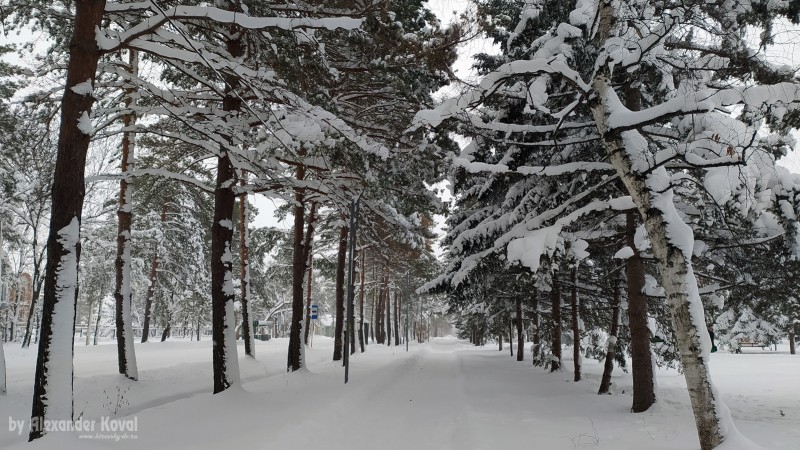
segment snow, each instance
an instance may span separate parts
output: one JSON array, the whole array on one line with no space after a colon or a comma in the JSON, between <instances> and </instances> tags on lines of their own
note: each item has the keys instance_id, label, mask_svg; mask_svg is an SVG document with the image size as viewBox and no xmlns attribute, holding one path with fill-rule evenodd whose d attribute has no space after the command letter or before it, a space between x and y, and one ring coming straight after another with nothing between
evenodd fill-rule
<instances>
[{"instance_id":1,"label":"snow","mask_svg":"<svg viewBox=\"0 0 800 450\"><path fill-rule=\"evenodd\" d=\"M79 95L93 95L93 90L92 79L87 79L87 80L74 86L70 89L75 93Z\"/></svg>"},{"instance_id":2,"label":"snow","mask_svg":"<svg viewBox=\"0 0 800 450\"><path fill-rule=\"evenodd\" d=\"M634 253L633 249L629 246L624 246L624 247L617 251L613 256L614 259L627 259L633 256L635 254Z\"/></svg>"},{"instance_id":3,"label":"snow","mask_svg":"<svg viewBox=\"0 0 800 450\"><path fill-rule=\"evenodd\" d=\"M77 128L84 134L91 136L93 129L90 117L87 111L84 111L78 120Z\"/></svg>"},{"instance_id":4,"label":"snow","mask_svg":"<svg viewBox=\"0 0 800 450\"><path fill-rule=\"evenodd\" d=\"M63 248L65 252L61 257L56 274L56 282L55 303L53 307L52 321L52 333L49 337L49 360L46 366L48 376L45 388L46 395L45 406L47 419L72 419L73 407L72 377L73 373L73 346L72 337L74 332L75 302L78 285L78 269L77 248L80 238L80 223L77 217L73 217L70 224L58 231L58 242ZM29 380L35 379L31 376Z\"/></svg>"},{"instance_id":5,"label":"snow","mask_svg":"<svg viewBox=\"0 0 800 450\"><path fill-rule=\"evenodd\" d=\"M531 272L535 272L539 269L541 255L551 255L557 248L561 226L553 226L532 231L530 234L524 237L512 240L508 245L507 250L507 257L509 262L518 261L523 265L529 268Z\"/></svg>"},{"instance_id":6,"label":"snow","mask_svg":"<svg viewBox=\"0 0 800 450\"><path fill-rule=\"evenodd\" d=\"M116 373L115 345L76 347L76 412L83 411L83 419L97 419L110 413L122 399L118 418L137 418L136 439L80 439L77 432L57 432L29 445L25 432L0 433L0 447L18 449L160 448L165 449L271 448L302 449L324 446L331 449L372 450L378 442L384 449L480 449L517 448L523 443L534 443L536 448L555 450L594 448L601 450L694 450L699 448L683 375L673 369L656 369L661 400L646 413L630 414L632 377L615 367L612 379L612 395L596 395L604 364L588 357L583 362L584 381L572 383L569 346L565 348L564 372L551 373L530 364L529 355L521 364L491 344L479 348L451 338L435 338L428 344L412 343L407 354L402 347L369 345L365 354L356 353L351 360L350 383L344 385L342 364L330 361L333 340L317 335L307 352L310 370L288 374L283 371L287 339L259 342L256 359L241 358L243 386L211 396L211 341L136 344L141 364L141 382L124 381ZM710 356L715 376L741 432L763 447L773 450L796 449L800 434L795 422L800 414L800 392L795 389L800 357L789 355L784 344L777 352L746 349L744 354L716 353ZM18 420L27 419L36 351L9 344L6 349L9 360L9 395L0 405L0 414ZM735 437L721 448L726 450L752 448Z\"/></svg>"}]
</instances>

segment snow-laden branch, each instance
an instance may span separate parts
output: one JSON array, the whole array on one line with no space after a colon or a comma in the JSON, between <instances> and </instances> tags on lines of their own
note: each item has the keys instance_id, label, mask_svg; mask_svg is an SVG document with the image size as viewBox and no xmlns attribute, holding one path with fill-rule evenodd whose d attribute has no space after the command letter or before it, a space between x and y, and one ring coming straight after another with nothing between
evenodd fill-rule
<instances>
[{"instance_id":1,"label":"snow-laden branch","mask_svg":"<svg viewBox=\"0 0 800 450\"><path fill-rule=\"evenodd\" d=\"M242 28L251 30L274 29L292 30L299 29L325 29L329 30L340 29L351 30L359 28L363 24L363 19L347 17L331 17L315 18L297 17L293 18L285 17L253 17L246 14L208 6L195 6L179 5L163 10L156 8L147 8L155 11L153 16L147 18L125 30L118 32L114 30L97 30L96 35L98 46L102 51L111 52L118 50L139 37L150 33L170 21L207 20L221 24L237 25ZM115 11L124 7L124 4L112 3L106 7L106 11Z\"/></svg>"}]
</instances>

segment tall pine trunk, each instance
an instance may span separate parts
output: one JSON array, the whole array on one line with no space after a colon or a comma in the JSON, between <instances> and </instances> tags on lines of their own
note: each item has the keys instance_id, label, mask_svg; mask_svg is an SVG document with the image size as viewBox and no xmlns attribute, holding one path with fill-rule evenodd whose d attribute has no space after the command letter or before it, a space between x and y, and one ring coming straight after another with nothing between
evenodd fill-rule
<instances>
[{"instance_id":1,"label":"tall pine trunk","mask_svg":"<svg viewBox=\"0 0 800 450\"><path fill-rule=\"evenodd\" d=\"M287 360L287 371L297 371L303 366L301 345L303 345L301 330L304 321L303 294L303 284L305 272L305 254L303 250L304 206L304 193L302 188L295 188L294 192L295 196L294 201L293 251L292 270L292 309L291 322ZM296 178L299 182L305 179L305 167L299 163L296 169Z\"/></svg>"},{"instance_id":2,"label":"tall pine trunk","mask_svg":"<svg viewBox=\"0 0 800 450\"><path fill-rule=\"evenodd\" d=\"M39 239L37 227L32 227L32 241L31 245L33 252L33 275L32 279L33 287L32 296L28 316L26 320L26 328L22 343L22 348L28 348L31 342L33 318L36 316L38 300L40 296L43 280L41 270L43 254L37 252L38 243Z\"/></svg>"},{"instance_id":3,"label":"tall pine trunk","mask_svg":"<svg viewBox=\"0 0 800 450\"><path fill-rule=\"evenodd\" d=\"M360 264L359 275L360 286L359 295L359 315L358 334L360 349L363 354L365 351L365 347L366 339L364 331L364 313L365 291L365 274L366 252L367 251L363 250L359 253Z\"/></svg>"},{"instance_id":4,"label":"tall pine trunk","mask_svg":"<svg viewBox=\"0 0 800 450\"><path fill-rule=\"evenodd\" d=\"M618 280L614 280L613 284L612 315L604 365L604 369L598 394L605 394L609 393L611 384L611 378L613 370L613 364L616 354L620 312L620 292Z\"/></svg>"},{"instance_id":5,"label":"tall pine trunk","mask_svg":"<svg viewBox=\"0 0 800 450\"><path fill-rule=\"evenodd\" d=\"M392 307L391 296L391 292L387 285L386 296L386 321L385 325L386 329L386 345L391 347L392 333L392 313L391 311Z\"/></svg>"},{"instance_id":6,"label":"tall pine trunk","mask_svg":"<svg viewBox=\"0 0 800 450\"><path fill-rule=\"evenodd\" d=\"M131 233L132 211L132 187L128 183L134 162L135 143L133 138L135 134L127 129L135 125L136 121L136 114L130 110L134 104L134 89L125 89L125 106L127 111L123 118L123 126L127 130L123 132L121 151L121 172L119 206L117 214L118 218L118 228L115 267L115 317L119 373L132 380L137 380L138 374L134 346L134 337L132 327L131 257L131 245L132 237ZM129 71L134 78L138 73L138 52L134 50L129 50Z\"/></svg>"},{"instance_id":7,"label":"tall pine trunk","mask_svg":"<svg viewBox=\"0 0 800 450\"><path fill-rule=\"evenodd\" d=\"M580 333L580 322L577 291L577 270L573 267L571 270L571 278L572 282L571 291L571 309L573 336L573 348L574 370L574 381L577 382L581 380L581 362Z\"/></svg>"},{"instance_id":8,"label":"tall pine trunk","mask_svg":"<svg viewBox=\"0 0 800 450\"><path fill-rule=\"evenodd\" d=\"M542 352L539 305L538 292L534 290L533 297L533 302L532 309L533 313L532 320L533 336L532 340L533 344L532 355L532 364L536 366L540 366L544 364Z\"/></svg>"},{"instance_id":9,"label":"tall pine trunk","mask_svg":"<svg viewBox=\"0 0 800 450\"><path fill-rule=\"evenodd\" d=\"M212 224L211 237L212 339L213 392L218 393L239 382L239 371L236 339L235 334L235 292L233 286L233 261L231 247L233 240L233 215L236 198L234 190L237 176L228 151L223 147L217 161L217 173L214 197L214 220ZM236 91L240 85L238 79L232 75L225 75L225 95L223 99L223 111L231 115L236 115L240 110L242 102ZM234 59L244 55L244 48L238 27L231 26L229 30L230 36L226 40L227 50ZM236 11L233 2L228 2L227 10Z\"/></svg>"},{"instance_id":10,"label":"tall pine trunk","mask_svg":"<svg viewBox=\"0 0 800 450\"><path fill-rule=\"evenodd\" d=\"M524 336L523 329L522 306L522 301L521 297L517 296L516 301L516 317L517 339L517 361L524 361Z\"/></svg>"},{"instance_id":11,"label":"tall pine trunk","mask_svg":"<svg viewBox=\"0 0 800 450\"><path fill-rule=\"evenodd\" d=\"M85 194L84 170L91 131L88 123L94 101L92 93L73 88L95 78L100 53L96 42L95 31L101 24L106 2L102 0L82 0L74 3L75 12L66 77L65 89L61 105L61 118L53 183L49 234L47 244L47 258L39 342L34 383L29 441L45 435L44 420L73 420L73 368L74 334L78 288L78 268L80 256L80 232L82 208Z\"/></svg>"},{"instance_id":12,"label":"tall pine trunk","mask_svg":"<svg viewBox=\"0 0 800 450\"><path fill-rule=\"evenodd\" d=\"M149 333L154 307L155 292L158 280L159 254L159 244L157 240L153 245L153 254L149 276L149 285L146 294L145 307L141 343L147 342L149 338ZM163 201L160 219L160 224L162 231L165 225L169 199L165 198Z\"/></svg>"},{"instance_id":13,"label":"tall pine trunk","mask_svg":"<svg viewBox=\"0 0 800 450\"><path fill-rule=\"evenodd\" d=\"M247 213L247 194L243 192L239 197L239 235L241 295L242 325L242 331L244 342L245 355L251 357L255 357L255 351L254 334L251 325L250 282L249 251L249 233ZM246 184L247 173L243 170L241 174L240 184L243 188Z\"/></svg>"},{"instance_id":14,"label":"tall pine trunk","mask_svg":"<svg viewBox=\"0 0 800 450\"><path fill-rule=\"evenodd\" d=\"M348 227L342 226L340 230L337 258L335 296L336 294L336 313L333 361L338 361L342 359L343 353L344 312L345 290L345 273L348 235Z\"/></svg>"},{"instance_id":15,"label":"tall pine trunk","mask_svg":"<svg viewBox=\"0 0 800 450\"><path fill-rule=\"evenodd\" d=\"M401 298L399 293L395 293L394 312L394 333L395 347L400 345L399 320L399 316L400 304Z\"/></svg>"},{"instance_id":16,"label":"tall pine trunk","mask_svg":"<svg viewBox=\"0 0 800 450\"><path fill-rule=\"evenodd\" d=\"M313 254L312 250L314 230L315 230L316 212L317 202L311 202L307 224L307 228L305 233L303 250L305 255L304 256L307 265L306 276L306 305L304 335L304 344L308 346L311 323L311 301L313 274Z\"/></svg>"},{"instance_id":17,"label":"tall pine trunk","mask_svg":"<svg viewBox=\"0 0 800 450\"><path fill-rule=\"evenodd\" d=\"M561 366L561 360L562 356L561 351L561 336L562 332L561 311L561 301L560 290L555 274L553 277L553 285L551 289L551 308L552 312L551 316L552 322L551 331L552 351L552 355L550 363L550 371L552 372L560 370Z\"/></svg>"},{"instance_id":18,"label":"tall pine trunk","mask_svg":"<svg viewBox=\"0 0 800 450\"><path fill-rule=\"evenodd\" d=\"M633 211L626 213L626 236L627 244L633 251L633 255L626 260L626 272L628 291L628 319L631 342L632 374L633 382L633 397L632 412L645 412L656 400L650 337L650 332L648 326L647 299L643 292L645 281L645 275L643 261L634 241L636 226L636 215Z\"/></svg>"}]
</instances>

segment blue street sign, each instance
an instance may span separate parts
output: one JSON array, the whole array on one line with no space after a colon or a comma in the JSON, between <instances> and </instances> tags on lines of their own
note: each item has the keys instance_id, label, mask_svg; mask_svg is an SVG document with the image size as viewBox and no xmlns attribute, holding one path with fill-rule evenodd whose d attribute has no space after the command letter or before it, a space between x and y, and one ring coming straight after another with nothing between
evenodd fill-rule
<instances>
[{"instance_id":1,"label":"blue street sign","mask_svg":"<svg viewBox=\"0 0 800 450\"><path fill-rule=\"evenodd\" d=\"M318 319L318 310L317 305L312 304L311 307L311 319L315 320Z\"/></svg>"}]
</instances>

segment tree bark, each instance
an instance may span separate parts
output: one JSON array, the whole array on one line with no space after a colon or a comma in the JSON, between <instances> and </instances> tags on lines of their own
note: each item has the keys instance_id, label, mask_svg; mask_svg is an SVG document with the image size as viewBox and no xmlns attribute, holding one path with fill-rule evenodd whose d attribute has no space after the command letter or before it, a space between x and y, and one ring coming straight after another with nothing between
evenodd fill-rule
<instances>
[{"instance_id":1,"label":"tree bark","mask_svg":"<svg viewBox=\"0 0 800 450\"><path fill-rule=\"evenodd\" d=\"M93 340L93 345L98 345L99 334L100 322L101 322L103 302L101 298L98 302L98 307Z\"/></svg>"},{"instance_id":2,"label":"tree bark","mask_svg":"<svg viewBox=\"0 0 800 450\"><path fill-rule=\"evenodd\" d=\"M633 255L626 260L626 275L628 282L628 319L631 342L632 374L633 382L633 397L632 412L645 412L656 401L650 337L648 325L647 299L643 292L645 281L644 265L640 254L635 245L634 239L636 228L636 219L635 212L627 212L626 217L626 238L627 244L633 251Z\"/></svg>"},{"instance_id":3,"label":"tree bark","mask_svg":"<svg viewBox=\"0 0 800 450\"><path fill-rule=\"evenodd\" d=\"M317 204L316 202L311 202L306 231L304 238L304 243L303 250L305 254L304 258L307 263L307 267L306 274L307 278L306 289L306 308L304 334L304 344L308 346L309 340L309 336L311 324L311 300L313 273L313 255L312 248L316 217L315 215Z\"/></svg>"},{"instance_id":4,"label":"tree bark","mask_svg":"<svg viewBox=\"0 0 800 450\"><path fill-rule=\"evenodd\" d=\"M721 444L724 439L721 423L730 421L729 411L725 408L712 385L708 365L711 346L690 255L672 241L670 235L693 239L692 229L681 221L672 199L673 191L669 186L669 175L663 166L648 172L638 172L634 167L628 152L643 151L648 149L625 148L626 142L620 133L608 129L607 120L610 113L609 102L612 97L616 97L609 78L602 72L593 81L592 86L597 95L590 105L597 128L612 164L615 168L637 208L652 245L653 253L658 264L671 313L673 328L679 350L702 450L709 450ZM614 19L611 5L601 4L600 23L598 35L601 40L607 38ZM637 142L641 136L635 131L629 131L627 142Z\"/></svg>"},{"instance_id":5,"label":"tree bark","mask_svg":"<svg viewBox=\"0 0 800 450\"><path fill-rule=\"evenodd\" d=\"M132 213L132 187L128 183L128 179L133 168L135 145L134 139L135 134L130 131L123 131L121 154L121 172L118 218L118 228L115 267L115 316L118 362L118 372L130 380L137 380L138 374L134 346L134 338L132 326L131 258L131 251L132 239L131 233ZM133 97L134 89L125 89L125 107L128 111L123 117L123 127L127 129L136 124L136 114L130 111L135 102ZM129 71L133 77L138 75L138 52L134 50L129 50Z\"/></svg>"},{"instance_id":6,"label":"tree bark","mask_svg":"<svg viewBox=\"0 0 800 450\"><path fill-rule=\"evenodd\" d=\"M365 353L365 342L366 342L364 330L364 313L365 291L365 269L366 253L364 249L359 253L360 265L360 269L359 274L360 280L359 303L359 322L358 327L359 329L358 334L361 353Z\"/></svg>"},{"instance_id":7,"label":"tree bark","mask_svg":"<svg viewBox=\"0 0 800 450\"><path fill-rule=\"evenodd\" d=\"M509 346L510 356L514 357L513 342L513 321L509 316L508 324L508 328L509 336L508 334L509 342Z\"/></svg>"},{"instance_id":8,"label":"tree bark","mask_svg":"<svg viewBox=\"0 0 800 450\"><path fill-rule=\"evenodd\" d=\"M37 253L38 241L39 241L37 227L32 227L33 238L31 243L34 261L33 260L32 297L28 315L26 322L26 329L22 343L22 348L28 348L31 342L33 317L37 314L37 303L40 296L43 280L41 271L42 253Z\"/></svg>"},{"instance_id":9,"label":"tree bark","mask_svg":"<svg viewBox=\"0 0 800 450\"><path fill-rule=\"evenodd\" d=\"M221 146L217 164L217 173L214 197L214 221L212 225L211 260L212 314L212 360L214 385L213 393L219 393L239 382L238 354L235 336L235 292L233 288L233 272L231 246L233 239L233 213L236 197L234 190L237 176L227 149ZM232 75L225 75L225 95L223 99L223 111L235 116L241 108L241 100L236 91L240 85L238 79ZM237 27L231 26L229 30L231 37L226 39L226 47L232 57L237 58L244 54L244 47ZM227 10L235 10L233 3L229 1Z\"/></svg>"},{"instance_id":10,"label":"tree bark","mask_svg":"<svg viewBox=\"0 0 800 450\"><path fill-rule=\"evenodd\" d=\"M144 343L148 341L149 337L150 324L152 320L152 316L154 308L153 304L155 297L155 292L158 280L159 254L159 244L156 240L153 245L153 254L149 276L149 284L146 295L145 308L145 312L144 316L141 342ZM160 219L160 225L163 231L166 221L166 216L169 199L165 197L163 201Z\"/></svg>"},{"instance_id":11,"label":"tree bark","mask_svg":"<svg viewBox=\"0 0 800 450\"><path fill-rule=\"evenodd\" d=\"M399 293L395 293L394 312L394 333L395 347L400 345L399 320L399 314L400 304L401 298Z\"/></svg>"},{"instance_id":12,"label":"tree bark","mask_svg":"<svg viewBox=\"0 0 800 450\"><path fill-rule=\"evenodd\" d=\"M41 326L34 383L29 441L45 435L44 420L71 420L73 416L73 363L75 317L78 291L78 268L80 256L80 230L82 209L85 193L84 171L91 131L86 129L94 101L91 93L79 93L73 88L89 80L94 81L100 55L95 36L95 29L101 25L106 2L102 0L82 0L74 3L75 13L73 33L71 39L64 94L61 103L61 118L53 183L49 234L47 244L47 258Z\"/></svg>"},{"instance_id":13,"label":"tree bark","mask_svg":"<svg viewBox=\"0 0 800 450\"><path fill-rule=\"evenodd\" d=\"M539 301L538 296L536 291L534 291L533 298L533 315L532 319L533 325L533 336L532 365L539 366L543 365L543 360L542 355L540 322Z\"/></svg>"},{"instance_id":14,"label":"tree bark","mask_svg":"<svg viewBox=\"0 0 800 450\"><path fill-rule=\"evenodd\" d=\"M247 213L247 193L242 193L239 197L239 207L240 269L241 293L242 325L242 333L244 337L244 345L245 355L251 357L255 357L254 342L254 336L251 324L250 283L249 250L249 233ZM240 184L243 188L246 184L247 176L246 172L242 169Z\"/></svg>"},{"instance_id":15,"label":"tree bark","mask_svg":"<svg viewBox=\"0 0 800 450\"><path fill-rule=\"evenodd\" d=\"M334 346L333 361L338 361L342 359L343 353L344 312L345 290L345 273L348 235L348 228L342 225L340 232L337 257L336 280L336 317L334 341Z\"/></svg>"},{"instance_id":16,"label":"tree bark","mask_svg":"<svg viewBox=\"0 0 800 450\"><path fill-rule=\"evenodd\" d=\"M550 371L552 372L560 370L561 366L561 336L562 332L561 313L561 302L560 289L554 274L553 281L553 285L551 290L552 328L551 334L552 348L552 355L550 363Z\"/></svg>"},{"instance_id":17,"label":"tree bark","mask_svg":"<svg viewBox=\"0 0 800 450\"><path fill-rule=\"evenodd\" d=\"M619 281L613 280L613 294L612 315L610 329L609 333L610 337L607 343L607 350L604 365L604 369L598 394L605 394L609 393L611 384L611 378L613 370L613 362L616 355L619 322L620 310L620 298Z\"/></svg>"},{"instance_id":18,"label":"tree bark","mask_svg":"<svg viewBox=\"0 0 800 450\"><path fill-rule=\"evenodd\" d=\"M302 342L301 330L304 319L303 296L303 284L305 272L305 254L303 250L304 206L304 193L302 188L295 188L294 222L292 276L292 314L287 362L287 371L297 371L303 366L302 355ZM296 178L299 182L305 179L305 167L299 164L296 169Z\"/></svg>"},{"instance_id":19,"label":"tree bark","mask_svg":"<svg viewBox=\"0 0 800 450\"><path fill-rule=\"evenodd\" d=\"M789 333L789 342L790 354L795 355L796 353L796 347L795 338L794 325L791 325L792 329Z\"/></svg>"},{"instance_id":20,"label":"tree bark","mask_svg":"<svg viewBox=\"0 0 800 450\"><path fill-rule=\"evenodd\" d=\"M385 297L386 297L386 321L385 325L386 329L386 345L391 347L392 333L392 316L391 311L392 307L391 298L391 293L387 285Z\"/></svg>"},{"instance_id":21,"label":"tree bark","mask_svg":"<svg viewBox=\"0 0 800 450\"><path fill-rule=\"evenodd\" d=\"M580 320L579 315L577 291L577 270L573 267L571 270L572 285L571 290L571 312L572 318L573 340L574 375L574 381L577 382L581 380L581 360L580 335L579 324Z\"/></svg>"},{"instance_id":22,"label":"tree bark","mask_svg":"<svg viewBox=\"0 0 800 450\"><path fill-rule=\"evenodd\" d=\"M522 306L522 302L521 297L517 296L516 301L516 317L517 339L517 361L524 361L524 336L523 329Z\"/></svg>"}]
</instances>

